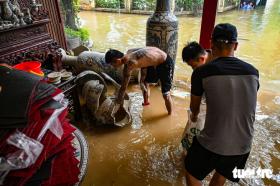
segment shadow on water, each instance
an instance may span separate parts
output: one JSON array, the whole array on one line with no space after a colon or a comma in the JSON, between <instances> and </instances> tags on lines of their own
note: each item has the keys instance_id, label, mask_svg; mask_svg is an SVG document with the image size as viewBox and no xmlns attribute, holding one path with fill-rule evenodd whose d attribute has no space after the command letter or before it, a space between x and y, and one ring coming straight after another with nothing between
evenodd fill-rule
<instances>
[{"instance_id":1,"label":"shadow on water","mask_svg":"<svg viewBox=\"0 0 280 186\"><path fill-rule=\"evenodd\" d=\"M164 114L158 114L160 115L156 115L152 117L148 118L143 121L147 122L151 122L149 123L156 122L160 122L158 121L163 120L167 117L170 117L168 115Z\"/></svg>"},{"instance_id":2,"label":"shadow on water","mask_svg":"<svg viewBox=\"0 0 280 186\"><path fill-rule=\"evenodd\" d=\"M131 125L123 128L109 128L91 127L81 124L82 129L87 138L90 148L89 166L87 174L82 185L107 186L147 186L186 186L182 148L180 144L181 136L187 121L187 109L189 105L191 69L181 62L181 50L186 42L192 40L199 40L200 18L190 17L179 17L179 41L175 75L175 88L173 92L174 114L168 117L159 87L153 87L151 93L151 105L144 107L143 111L136 106L133 112L134 116L137 120ZM280 75L279 71L280 63L280 18L279 14L280 6L280 1L274 0L268 0L267 7L248 12L235 10L217 16L217 23L224 22L230 22L236 25L239 31L239 48L237 52L237 56L251 63L259 69L261 82L261 86L258 96L258 103L256 115L255 131L252 150L246 167L257 169L258 167L272 169L275 176L270 179L244 179L238 184L229 183L225 185L280 185L280 134ZM109 48L115 48L124 51L130 48L145 46L146 21L149 16L88 12L81 12L80 15L85 27L89 28L91 36L95 43L95 50L104 51ZM137 106L141 105L142 99L136 96L134 101ZM138 86L133 85L130 91L141 92ZM138 115L143 112L142 117ZM209 178L204 182L208 183Z\"/></svg>"}]
</instances>

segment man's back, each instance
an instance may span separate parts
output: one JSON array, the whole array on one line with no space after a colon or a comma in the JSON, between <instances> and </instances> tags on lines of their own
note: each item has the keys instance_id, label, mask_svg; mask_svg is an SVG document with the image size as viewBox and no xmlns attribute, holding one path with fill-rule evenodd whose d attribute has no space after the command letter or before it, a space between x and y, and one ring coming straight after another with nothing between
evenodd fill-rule
<instances>
[{"instance_id":1,"label":"man's back","mask_svg":"<svg viewBox=\"0 0 280 186\"><path fill-rule=\"evenodd\" d=\"M128 52L125 57L126 58L128 62L127 65L128 65L130 69L140 68L144 68L150 66L157 66L165 61L167 54L163 51L155 47L144 47L146 48L141 48L132 52Z\"/></svg>"},{"instance_id":2,"label":"man's back","mask_svg":"<svg viewBox=\"0 0 280 186\"><path fill-rule=\"evenodd\" d=\"M213 152L222 155L239 155L247 153L250 151L253 134L253 125L255 118L255 112L257 95L257 91L259 86L258 77L258 71L252 66L234 57L221 57L194 71L192 78L192 94L196 95L200 95L201 92L205 92L207 107L207 112L204 130L202 130L200 135L197 138L201 145Z\"/></svg>"}]
</instances>

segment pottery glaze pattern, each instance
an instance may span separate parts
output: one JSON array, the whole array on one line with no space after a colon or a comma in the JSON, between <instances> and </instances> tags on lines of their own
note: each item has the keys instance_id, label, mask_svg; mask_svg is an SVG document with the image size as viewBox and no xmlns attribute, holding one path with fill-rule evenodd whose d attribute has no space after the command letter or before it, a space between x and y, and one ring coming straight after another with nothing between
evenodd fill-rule
<instances>
[{"instance_id":1,"label":"pottery glaze pattern","mask_svg":"<svg viewBox=\"0 0 280 186\"><path fill-rule=\"evenodd\" d=\"M62 58L61 60L64 65L68 65L74 68L76 73L80 73L86 70L91 70L99 74L103 73L103 72L107 74L115 80L116 82L121 83L123 76L122 72L124 68L120 68L116 69L111 65L106 63L105 60L105 53L98 52L92 51L85 51L81 53L77 56L71 56L67 55L65 51L61 48ZM133 82L138 82L138 74L139 70L138 69L134 71L133 70L130 81Z\"/></svg>"},{"instance_id":2,"label":"pottery glaze pattern","mask_svg":"<svg viewBox=\"0 0 280 186\"><path fill-rule=\"evenodd\" d=\"M107 86L104 80L100 75L95 72L87 70L81 73L77 76L76 81L78 90L84 101L85 99L86 106L90 112L92 119L96 120L96 125L113 125L121 127L125 126L131 122L131 115L129 109L131 103L129 98L124 100L124 104L120 108L118 112L114 112L114 107L116 106L115 101L115 95L107 95ZM113 85L118 85L114 87L115 89L115 93L118 92L118 88L120 87L113 79L107 78L107 80L111 80Z\"/></svg>"},{"instance_id":3,"label":"pottery glaze pattern","mask_svg":"<svg viewBox=\"0 0 280 186\"><path fill-rule=\"evenodd\" d=\"M147 23L146 42L146 46L154 46L159 48L167 53L175 62L176 58L178 40L178 21L176 17L170 10L170 0L157 0L157 4L156 9L153 15L148 19Z\"/></svg>"},{"instance_id":4,"label":"pottery glaze pattern","mask_svg":"<svg viewBox=\"0 0 280 186\"><path fill-rule=\"evenodd\" d=\"M110 65L105 62L105 53L98 52L92 51L85 51L81 53L77 56L71 56L67 55L65 51L61 48L62 58L62 62L64 65L68 65L74 68L74 70L77 74L82 72L86 70L91 70L99 74L103 73L104 72L109 75L116 81L120 83L122 79L122 70L121 68L117 69Z\"/></svg>"}]
</instances>

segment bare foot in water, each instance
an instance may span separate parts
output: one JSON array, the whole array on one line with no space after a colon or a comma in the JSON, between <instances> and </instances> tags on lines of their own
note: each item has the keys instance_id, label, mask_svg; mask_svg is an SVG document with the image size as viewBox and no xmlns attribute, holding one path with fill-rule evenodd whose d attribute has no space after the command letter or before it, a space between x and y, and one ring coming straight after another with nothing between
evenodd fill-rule
<instances>
[{"instance_id":1,"label":"bare foot in water","mask_svg":"<svg viewBox=\"0 0 280 186\"><path fill-rule=\"evenodd\" d=\"M151 104L149 102L145 102L141 104L143 105L141 106L146 106Z\"/></svg>"}]
</instances>

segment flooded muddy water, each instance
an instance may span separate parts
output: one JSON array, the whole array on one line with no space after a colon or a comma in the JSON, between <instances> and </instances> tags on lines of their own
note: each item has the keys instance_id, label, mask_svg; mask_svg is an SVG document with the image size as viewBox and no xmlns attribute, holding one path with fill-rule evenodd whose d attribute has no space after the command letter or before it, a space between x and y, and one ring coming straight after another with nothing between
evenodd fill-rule
<instances>
[{"instance_id":1,"label":"flooded muddy water","mask_svg":"<svg viewBox=\"0 0 280 186\"><path fill-rule=\"evenodd\" d=\"M179 42L173 94L174 114L170 116L167 115L159 87L153 87L151 91L151 105L143 107L142 120L138 120L132 124L123 128L97 127L81 123L80 127L87 138L90 148L88 171L82 184L84 186L149 186L186 186L182 149L180 145L181 136L187 121L187 108L189 107L190 77L192 70L181 62L181 51L186 41L198 40L201 18L187 17L179 17ZM280 0L267 0L267 6L256 10L247 12L236 10L217 15L216 23L231 22L237 26L239 33L239 48L236 55L252 64L259 69L261 85L258 96L258 102L253 147L247 164L247 168L267 168L272 169L275 176L270 179L244 179L237 185L280 185L280 179L280 69ZM104 51L109 48L114 48L124 51L130 48L145 46L145 29L148 16L92 12L79 12L83 25L89 29L94 43L94 49L98 51ZM135 96L135 105L139 108L134 114L141 113L141 93L138 85L131 85L129 92L138 92ZM226 185L235 185L230 182Z\"/></svg>"},{"instance_id":2,"label":"flooded muddy water","mask_svg":"<svg viewBox=\"0 0 280 186\"><path fill-rule=\"evenodd\" d=\"M144 107L142 115L142 122L137 122L133 125L122 128L109 128L81 126L84 133L87 137L90 147L90 155L89 160L90 164L88 172L82 185L142 185L182 185L184 181L184 174L182 150L179 144L181 139L181 134L184 129L187 120L186 116L187 100L174 98L174 114L168 117L164 104L160 89L156 87L151 89L151 105ZM139 90L139 86L134 85L130 91L137 91L140 102L138 106L142 104L142 96Z\"/></svg>"},{"instance_id":3,"label":"flooded muddy water","mask_svg":"<svg viewBox=\"0 0 280 186\"><path fill-rule=\"evenodd\" d=\"M173 96L174 113L171 117L167 115L161 93L158 87L151 89L151 105L144 107L143 112L143 119L142 123L137 122L133 125L122 128L95 127L83 124L79 125L87 138L90 148L89 165L87 174L85 177L82 185L107 186L113 185L118 186L128 186L132 185L141 186L145 185L162 186L185 186L183 155L182 149L180 145L181 136L187 121L187 110L189 102L189 96L182 98ZM279 173L280 161L279 135L280 105L274 105L275 95L268 92L259 94L258 112L255 125L255 134L253 148L246 167L254 168L263 167L273 169L275 173ZM247 180L241 185L256 184L263 185L267 180L256 179L252 180ZM142 99L139 87L135 85L130 91L138 91L138 100ZM268 180L269 185L277 185L276 180ZM271 108L278 112L271 112ZM226 185L233 185L229 183ZM136 104L140 105L141 102Z\"/></svg>"}]
</instances>

